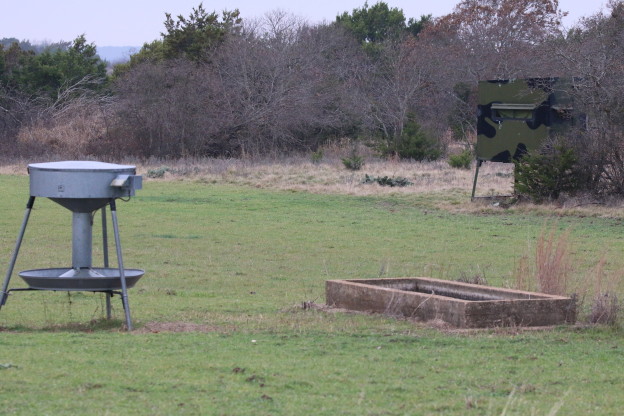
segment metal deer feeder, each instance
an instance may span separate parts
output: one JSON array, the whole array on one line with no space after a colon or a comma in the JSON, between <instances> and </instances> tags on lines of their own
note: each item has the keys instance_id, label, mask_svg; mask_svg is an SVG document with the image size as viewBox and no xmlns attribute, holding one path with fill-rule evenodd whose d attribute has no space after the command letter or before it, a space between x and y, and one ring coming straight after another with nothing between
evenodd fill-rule
<instances>
[{"instance_id":1,"label":"metal deer feeder","mask_svg":"<svg viewBox=\"0 0 624 416\"><path fill-rule=\"evenodd\" d=\"M86 291L106 293L107 317L111 316L110 298L115 294L121 295L128 330L132 330L132 325L127 292L144 274L144 270L136 269L125 269L123 264L115 199L134 196L136 190L142 188L142 177L136 175L136 166L122 165L89 161L65 161L61 162L37 163L28 165L30 180L30 195L24 217L0 295L0 308L5 304L10 291L37 290L66 291ZM19 288L7 290L34 202L36 197L46 197L72 211L72 267L26 270L19 273L20 277L28 284L29 288ZM102 209L102 224L104 267L93 267L92 256L92 225L95 212ZM109 267L106 219L106 205L110 206L118 264L116 268Z\"/></svg>"}]
</instances>

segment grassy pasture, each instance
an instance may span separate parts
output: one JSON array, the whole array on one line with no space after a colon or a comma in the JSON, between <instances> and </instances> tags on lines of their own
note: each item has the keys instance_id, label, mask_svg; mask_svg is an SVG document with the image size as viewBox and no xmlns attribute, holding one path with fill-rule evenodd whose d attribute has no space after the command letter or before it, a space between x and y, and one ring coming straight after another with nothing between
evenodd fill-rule
<instances>
[{"instance_id":1,"label":"grassy pasture","mask_svg":"<svg viewBox=\"0 0 624 416\"><path fill-rule=\"evenodd\" d=\"M474 208L469 206L468 191L388 192L347 192L304 192L297 187L261 186L267 182L250 174L237 175L227 170L186 180L149 181L133 200L118 205L125 266L146 268L146 275L129 294L136 332L122 332L123 312L118 298L113 298L115 321L103 321L104 301L101 294L36 292L12 294L0 313L0 408L3 414L138 414L291 415L304 413L323 415L474 415L619 414L624 403L623 338L620 328L576 326L540 331L513 329L463 332L435 329L420 323L375 316L300 308L303 301L324 302L324 283L326 279L417 276L451 279L481 275L492 285L511 286L519 257L531 252L536 240L548 225L569 231L575 280L582 283L603 253L608 257L607 268L611 271L623 270L624 229L619 215L562 215L544 210ZM47 199L37 199L16 269L59 267L71 264L71 214ZM3 198L0 225L0 260L4 274L28 197L28 179L25 175L0 175ZM100 259L99 218L95 216L94 260ZM14 274L11 287L23 285Z\"/></svg>"}]
</instances>

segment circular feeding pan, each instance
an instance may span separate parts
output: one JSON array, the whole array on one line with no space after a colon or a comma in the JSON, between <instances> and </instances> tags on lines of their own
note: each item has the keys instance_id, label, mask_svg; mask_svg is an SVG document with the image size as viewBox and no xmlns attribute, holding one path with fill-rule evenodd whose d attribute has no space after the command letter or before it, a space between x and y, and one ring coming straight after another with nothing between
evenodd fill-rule
<instances>
[{"instance_id":1,"label":"circular feeding pan","mask_svg":"<svg viewBox=\"0 0 624 416\"><path fill-rule=\"evenodd\" d=\"M67 277L61 275L67 275L70 269L66 268L52 268L50 269L42 269L26 270L19 273L20 277L33 289L46 290L71 291L101 291L120 290L122 287L119 269L113 268L94 268L90 269L102 276L92 277ZM144 270L138 269L124 269L125 280L127 288L132 288L136 283L144 274Z\"/></svg>"}]
</instances>

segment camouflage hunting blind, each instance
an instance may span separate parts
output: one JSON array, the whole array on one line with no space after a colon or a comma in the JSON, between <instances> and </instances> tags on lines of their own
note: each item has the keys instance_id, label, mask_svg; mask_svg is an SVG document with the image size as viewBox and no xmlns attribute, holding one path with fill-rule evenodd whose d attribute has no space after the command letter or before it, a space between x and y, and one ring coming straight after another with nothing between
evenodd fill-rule
<instances>
[{"instance_id":1,"label":"camouflage hunting blind","mask_svg":"<svg viewBox=\"0 0 624 416\"><path fill-rule=\"evenodd\" d=\"M523 154L540 148L547 137L566 128L572 121L572 111L571 98L566 92L570 85L569 80L557 78L531 78L522 79L479 81L478 90L477 135L476 157L477 163L472 193L474 199L479 168L484 161L510 163L521 158Z\"/></svg>"}]
</instances>

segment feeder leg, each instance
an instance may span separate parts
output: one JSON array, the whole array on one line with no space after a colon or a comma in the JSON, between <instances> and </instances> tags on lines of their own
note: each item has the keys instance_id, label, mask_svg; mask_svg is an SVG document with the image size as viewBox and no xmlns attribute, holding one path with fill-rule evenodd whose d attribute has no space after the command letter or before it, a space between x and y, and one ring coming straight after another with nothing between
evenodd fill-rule
<instances>
[{"instance_id":1,"label":"feeder leg","mask_svg":"<svg viewBox=\"0 0 624 416\"><path fill-rule=\"evenodd\" d=\"M16 243L5 278L2 290L0 294L0 308L4 305L8 296L8 292L7 292L10 280L23 238L30 214L34 204L35 198L34 196L30 196L27 205L23 220L18 236Z\"/></svg>"},{"instance_id":2,"label":"feeder leg","mask_svg":"<svg viewBox=\"0 0 624 416\"><path fill-rule=\"evenodd\" d=\"M111 294L110 292L106 292L106 314L107 320L110 320L112 318L111 301Z\"/></svg>"},{"instance_id":3,"label":"feeder leg","mask_svg":"<svg viewBox=\"0 0 624 416\"><path fill-rule=\"evenodd\" d=\"M104 267L107 268L109 267L108 249L107 223L106 216L106 206L101 208L102 233L103 237L103 257ZM111 293L106 291L106 316L109 321L112 317L111 308Z\"/></svg>"},{"instance_id":4,"label":"feeder leg","mask_svg":"<svg viewBox=\"0 0 624 416\"><path fill-rule=\"evenodd\" d=\"M100 210L102 211L101 216L102 225L103 245L103 257L104 267L107 268L109 267L108 244L107 226L106 213L106 208L105 206Z\"/></svg>"},{"instance_id":5,"label":"feeder leg","mask_svg":"<svg viewBox=\"0 0 624 416\"><path fill-rule=\"evenodd\" d=\"M128 301L127 290L124 267L122 257L121 245L119 235L118 222L117 218L115 200L111 199L110 203L113 226L119 270L122 289L122 301L125 313L127 328L129 332L133 330L130 312L130 307Z\"/></svg>"},{"instance_id":6,"label":"feeder leg","mask_svg":"<svg viewBox=\"0 0 624 416\"><path fill-rule=\"evenodd\" d=\"M483 162L482 160L477 160L475 174L473 184L471 197L471 201L474 200L477 182L479 170Z\"/></svg>"}]
</instances>

